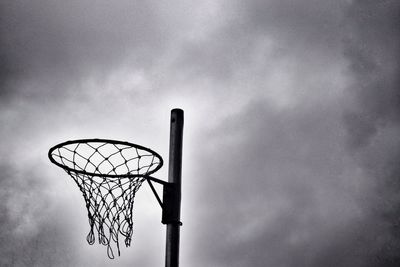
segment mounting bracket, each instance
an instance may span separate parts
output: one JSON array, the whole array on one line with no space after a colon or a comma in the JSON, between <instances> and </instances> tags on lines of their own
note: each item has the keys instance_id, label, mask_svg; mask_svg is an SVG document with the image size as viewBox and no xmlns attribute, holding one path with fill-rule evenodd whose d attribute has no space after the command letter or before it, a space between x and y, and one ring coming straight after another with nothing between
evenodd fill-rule
<instances>
[{"instance_id":1,"label":"mounting bracket","mask_svg":"<svg viewBox=\"0 0 400 267\"><path fill-rule=\"evenodd\" d=\"M177 192L178 189L175 183L171 183L149 176L145 176L148 183L162 210L162 224L177 224L182 225L182 223L179 219L179 211L175 207L180 201L179 194ZM163 185L163 199L161 199L154 187L152 181L157 183Z\"/></svg>"}]
</instances>

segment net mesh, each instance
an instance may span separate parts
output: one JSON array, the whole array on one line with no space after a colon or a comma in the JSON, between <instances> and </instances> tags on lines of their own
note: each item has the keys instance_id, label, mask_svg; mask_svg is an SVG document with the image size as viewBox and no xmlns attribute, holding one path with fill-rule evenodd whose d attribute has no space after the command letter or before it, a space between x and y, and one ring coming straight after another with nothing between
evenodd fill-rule
<instances>
[{"instance_id":1,"label":"net mesh","mask_svg":"<svg viewBox=\"0 0 400 267\"><path fill-rule=\"evenodd\" d=\"M49 155L53 162L63 168L75 181L83 195L88 213L90 230L87 236L87 242L91 245L95 243L96 235L99 243L107 247L108 258L114 258L113 246L120 256L120 249L119 242L122 237L126 246L130 246L133 232L133 224L132 211L135 195L147 175L151 174L160 168L162 164L162 160L160 156L149 149L127 143L96 140L66 144L51 149Z\"/></svg>"}]
</instances>

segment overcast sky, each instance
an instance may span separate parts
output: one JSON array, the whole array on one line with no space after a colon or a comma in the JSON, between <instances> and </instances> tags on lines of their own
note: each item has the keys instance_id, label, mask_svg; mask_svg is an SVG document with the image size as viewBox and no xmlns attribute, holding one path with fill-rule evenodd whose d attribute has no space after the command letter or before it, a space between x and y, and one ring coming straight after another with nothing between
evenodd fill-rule
<instances>
[{"instance_id":1,"label":"overcast sky","mask_svg":"<svg viewBox=\"0 0 400 267\"><path fill-rule=\"evenodd\" d=\"M47 153L51 146L67 140L85 138L107 138L132 142L151 148L168 160L169 117L171 108L182 108L185 112L181 245L181 266L216 266L251 267L400 266L400 234L400 97L399 82L400 36L400 2L395 0L286 0L214 1L50 0L7 0L0 3L0 233L0 266L164 266L165 227L161 224L161 209L145 183L135 197L133 239L131 248L121 248L121 257L108 260L106 247L98 244L91 246L85 241L89 226L83 199L72 178L48 160ZM167 171L165 167L154 176L166 180Z\"/></svg>"}]
</instances>

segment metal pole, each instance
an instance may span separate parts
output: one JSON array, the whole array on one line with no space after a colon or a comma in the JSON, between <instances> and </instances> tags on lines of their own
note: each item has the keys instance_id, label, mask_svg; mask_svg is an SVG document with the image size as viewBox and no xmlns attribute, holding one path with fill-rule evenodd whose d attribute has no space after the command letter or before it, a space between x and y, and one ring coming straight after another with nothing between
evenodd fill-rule
<instances>
[{"instance_id":1,"label":"metal pole","mask_svg":"<svg viewBox=\"0 0 400 267\"><path fill-rule=\"evenodd\" d=\"M179 251L180 229L181 222L180 221L181 193L181 180L182 158L182 143L183 135L184 113L182 109L174 109L171 111L170 134L169 168L168 179L169 185L168 191L170 190L173 195L170 207L168 207L171 216L167 222L166 233L166 267L179 267Z\"/></svg>"}]
</instances>

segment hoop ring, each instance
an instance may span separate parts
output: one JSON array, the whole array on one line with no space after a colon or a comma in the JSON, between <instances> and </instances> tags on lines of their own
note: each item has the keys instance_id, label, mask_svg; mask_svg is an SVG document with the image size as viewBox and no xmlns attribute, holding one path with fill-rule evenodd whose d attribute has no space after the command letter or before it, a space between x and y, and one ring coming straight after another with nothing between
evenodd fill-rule
<instances>
[{"instance_id":1,"label":"hoop ring","mask_svg":"<svg viewBox=\"0 0 400 267\"><path fill-rule=\"evenodd\" d=\"M156 152L148 148L135 144L123 141L112 140L106 139L99 139L95 138L93 139L82 139L66 141L59 144L51 148L48 153L48 157L52 163L62 168L68 172L70 172L92 176L104 177L113 178L119 178L126 177L131 178L142 177L146 177L154 173L160 169L163 165L163 160L161 156ZM79 170L73 169L67 166L56 161L53 156L53 152L57 149L59 149L72 144L86 144L88 143L99 143L119 145L123 145L140 150L148 152L154 157L158 158L159 162L156 167L156 168L150 171L145 174L105 174L88 172L83 170Z\"/></svg>"}]
</instances>

